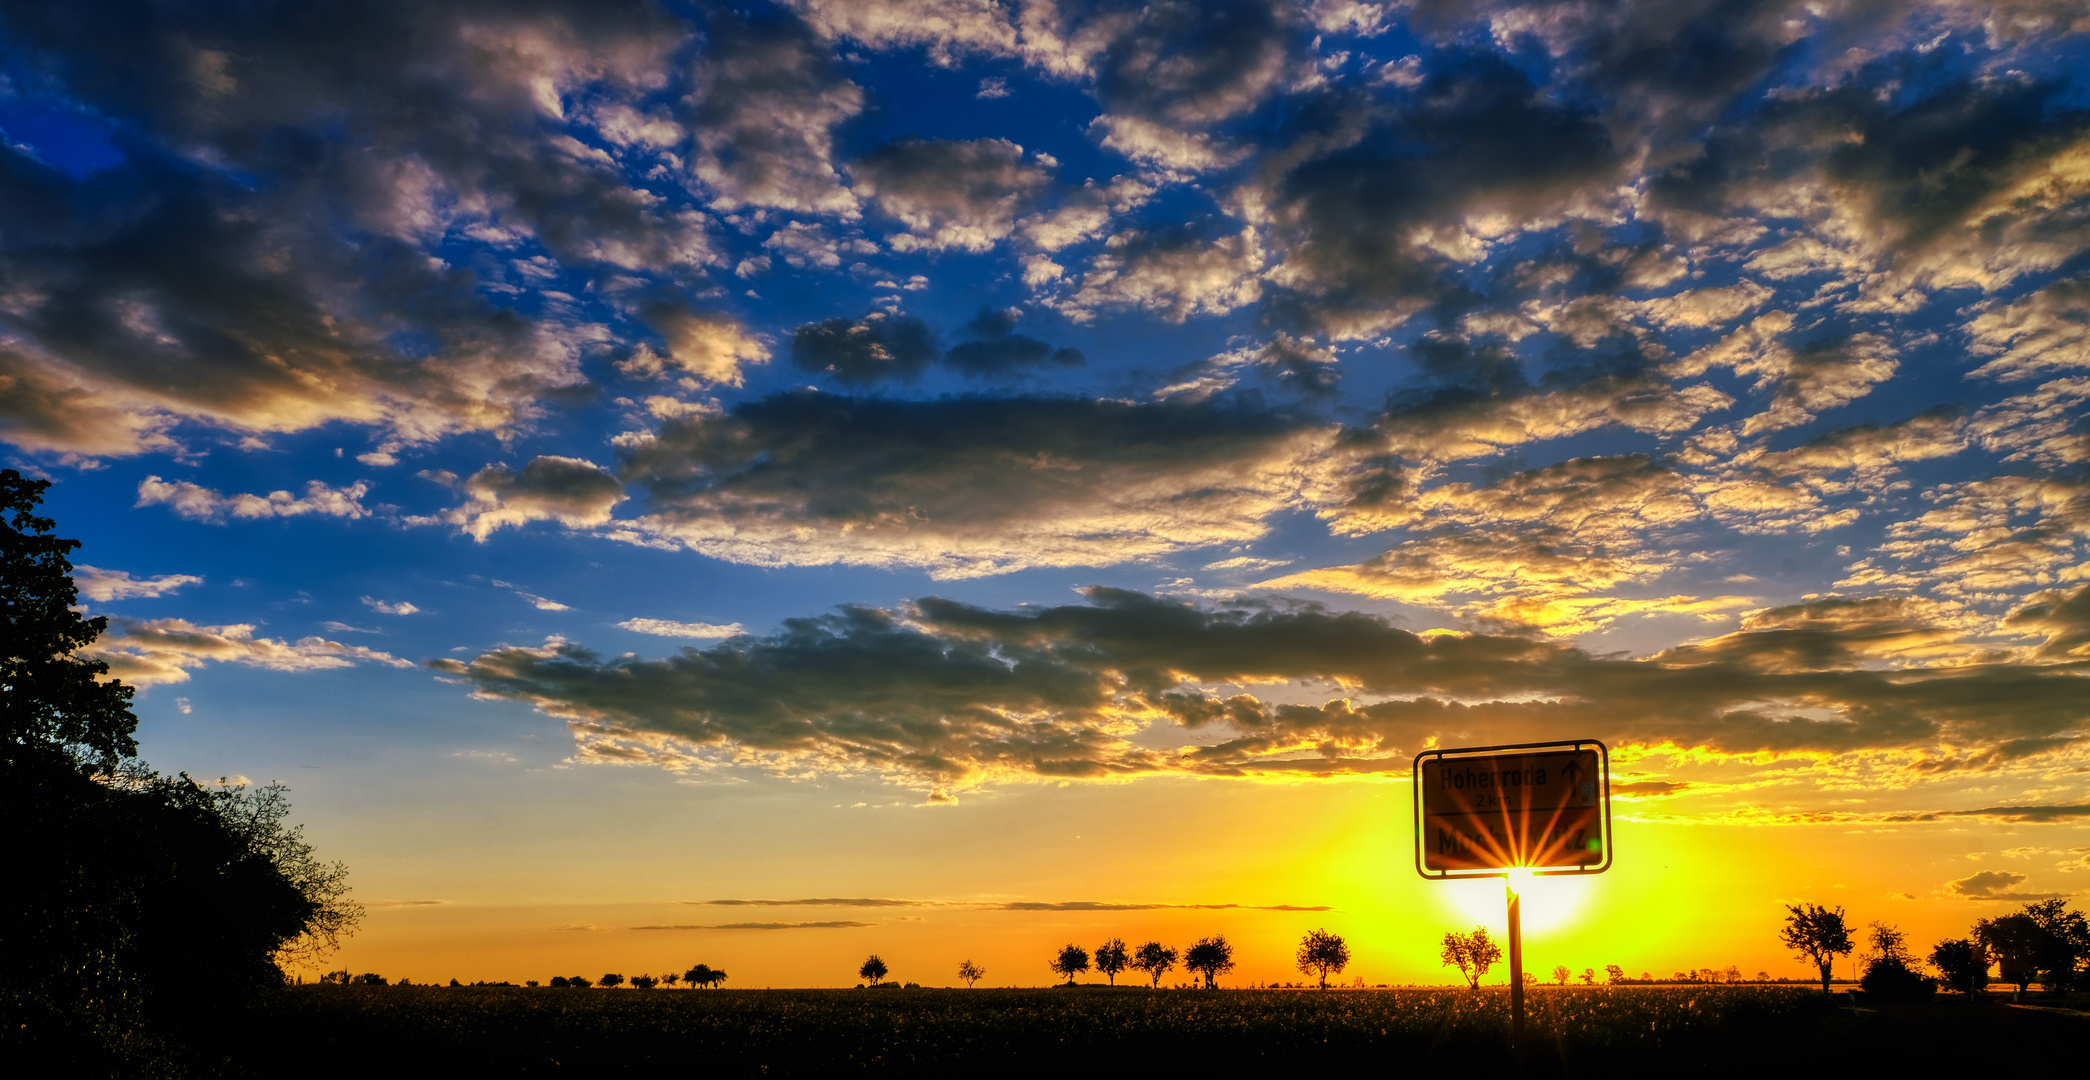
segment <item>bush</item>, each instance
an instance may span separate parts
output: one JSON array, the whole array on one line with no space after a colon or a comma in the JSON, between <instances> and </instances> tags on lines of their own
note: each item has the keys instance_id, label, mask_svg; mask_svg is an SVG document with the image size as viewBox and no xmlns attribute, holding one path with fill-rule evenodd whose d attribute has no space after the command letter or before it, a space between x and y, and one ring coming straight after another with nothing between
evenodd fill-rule
<instances>
[{"instance_id":1,"label":"bush","mask_svg":"<svg viewBox=\"0 0 2090 1080\"><path fill-rule=\"evenodd\" d=\"M1914 1001L1927 1000L1936 992L1936 981L1913 970L1900 958L1882 957L1869 964L1860 984L1868 998L1881 1001Z\"/></svg>"}]
</instances>

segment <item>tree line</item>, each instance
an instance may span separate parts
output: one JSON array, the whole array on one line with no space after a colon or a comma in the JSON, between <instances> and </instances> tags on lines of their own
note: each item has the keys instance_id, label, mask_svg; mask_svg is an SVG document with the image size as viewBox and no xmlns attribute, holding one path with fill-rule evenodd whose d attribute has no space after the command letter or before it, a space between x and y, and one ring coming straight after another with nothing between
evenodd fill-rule
<instances>
[{"instance_id":1,"label":"tree line","mask_svg":"<svg viewBox=\"0 0 2090 1080\"><path fill-rule=\"evenodd\" d=\"M1865 968L1859 984L1867 994L1888 999L1922 997L1941 986L1969 995L1989 985L1991 967L2022 996L2035 981L2051 992L2061 993L2086 984L2086 962L2090 962L2090 920L2060 897L2026 903L2019 911L1991 919L1978 919L1966 937L1941 940L1932 947L1927 959L1936 976L1922 971L1923 961L1913 954L1904 933L1890 924L1875 920L1861 933L1868 950L1861 957ZM1824 992L1829 991L1834 961L1855 951L1858 945L1843 908L1807 903L1788 906L1786 919L1779 940L1819 970Z\"/></svg>"},{"instance_id":2,"label":"tree line","mask_svg":"<svg viewBox=\"0 0 2090 1080\"><path fill-rule=\"evenodd\" d=\"M109 665L83 652L107 629L107 619L80 613L70 556L80 542L55 535L56 522L35 513L51 483L0 468L0 610L6 647L0 650L0 860L7 868L8 889L0 892L0 1060L49 1062L65 1075L148 1075L211 1069L229 1053L248 1006L286 983L283 964L317 961L355 929L362 909L350 899L345 866L322 860L290 819L286 788L199 783L185 774L166 777L138 759L132 687L108 677Z\"/></svg>"}]
</instances>

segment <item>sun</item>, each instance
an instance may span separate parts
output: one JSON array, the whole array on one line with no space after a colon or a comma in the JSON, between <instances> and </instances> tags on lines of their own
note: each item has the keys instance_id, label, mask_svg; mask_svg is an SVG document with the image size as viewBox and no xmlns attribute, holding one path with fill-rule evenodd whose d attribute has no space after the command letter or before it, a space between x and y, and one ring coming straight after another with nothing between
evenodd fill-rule
<instances>
[{"instance_id":1,"label":"sun","mask_svg":"<svg viewBox=\"0 0 2090 1080\"><path fill-rule=\"evenodd\" d=\"M1506 886L1520 893L1522 929L1527 938L1569 928L1586 903L1593 883L1587 875L1559 876L1539 876L1527 868L1513 868L1507 881L1499 877L1461 879L1444 882L1438 890L1441 903L1458 913L1464 925L1485 925L1496 935L1507 935L1507 905Z\"/></svg>"}]
</instances>

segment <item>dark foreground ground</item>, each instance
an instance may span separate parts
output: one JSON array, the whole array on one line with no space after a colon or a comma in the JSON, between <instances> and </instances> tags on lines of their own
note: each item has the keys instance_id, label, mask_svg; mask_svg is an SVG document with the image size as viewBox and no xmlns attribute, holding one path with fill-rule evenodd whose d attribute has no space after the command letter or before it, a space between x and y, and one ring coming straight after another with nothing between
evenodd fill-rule
<instances>
[{"instance_id":1,"label":"dark foreground ground","mask_svg":"<svg viewBox=\"0 0 2090 1080\"><path fill-rule=\"evenodd\" d=\"M368 1077L393 1075L701 1077L871 1075L1250 1077L1369 1072L1454 1077L1511 1076L1505 989L1474 993L1427 989L1313 991L961 990L667 991L328 986L298 988L278 999L232 1061L234 1072ZM1532 993L1526 1076L1720 1076L1949 1074L1962 1070L2072 1074L2090 1053L2090 1017L2015 1008L1999 997L1849 1007L1847 999L1789 987L1548 989Z\"/></svg>"}]
</instances>

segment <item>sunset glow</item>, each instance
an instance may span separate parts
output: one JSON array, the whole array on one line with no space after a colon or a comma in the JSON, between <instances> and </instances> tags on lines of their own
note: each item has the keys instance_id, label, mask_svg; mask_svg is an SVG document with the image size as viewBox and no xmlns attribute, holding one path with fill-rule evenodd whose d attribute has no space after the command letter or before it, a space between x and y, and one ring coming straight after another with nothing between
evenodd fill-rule
<instances>
[{"instance_id":1,"label":"sunset glow","mask_svg":"<svg viewBox=\"0 0 2090 1080\"><path fill-rule=\"evenodd\" d=\"M0 457L54 484L46 500L113 677L137 687L140 755L160 771L285 785L316 849L346 862L366 917L338 955L305 966L447 982L722 967L739 987L851 987L867 953L908 982L1044 985L1061 946L1228 936L1239 960L1228 985L1295 981L1302 934L1340 932L1367 984L1456 983L1437 951L1447 930L1505 932L1505 880L1521 894L1528 971L1810 973L1776 938L1786 903L1834 904L1930 945L2030 901L2090 890L2090 31L2081 3L1419 4L1344 0L845 0L163 5L138 0L72 19L65 4L0 5ZM1610 830L1605 872L1427 881L1417 873L1416 756L1430 750L1576 740L1608 747ZM1594 808L1557 803L1548 866L1595 863Z\"/></svg>"}]
</instances>

